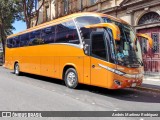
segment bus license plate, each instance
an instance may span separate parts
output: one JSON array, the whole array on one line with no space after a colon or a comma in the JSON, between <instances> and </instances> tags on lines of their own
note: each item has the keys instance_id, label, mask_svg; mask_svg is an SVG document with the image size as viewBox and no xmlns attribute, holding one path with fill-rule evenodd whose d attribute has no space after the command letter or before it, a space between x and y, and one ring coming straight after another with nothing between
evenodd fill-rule
<instances>
[{"instance_id":1,"label":"bus license plate","mask_svg":"<svg viewBox=\"0 0 160 120\"><path fill-rule=\"evenodd\" d=\"M136 87L137 84L136 83L132 83L131 87L132 85L132 87Z\"/></svg>"}]
</instances>

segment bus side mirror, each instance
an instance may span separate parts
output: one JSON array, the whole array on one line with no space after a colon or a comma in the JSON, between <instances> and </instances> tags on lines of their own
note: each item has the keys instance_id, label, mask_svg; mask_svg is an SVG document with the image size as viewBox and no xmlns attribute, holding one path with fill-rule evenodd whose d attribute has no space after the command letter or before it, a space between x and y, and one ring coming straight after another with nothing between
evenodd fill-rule
<instances>
[{"instance_id":1,"label":"bus side mirror","mask_svg":"<svg viewBox=\"0 0 160 120\"><path fill-rule=\"evenodd\" d=\"M84 51L86 55L90 56L90 45L86 44L84 46Z\"/></svg>"},{"instance_id":2,"label":"bus side mirror","mask_svg":"<svg viewBox=\"0 0 160 120\"><path fill-rule=\"evenodd\" d=\"M112 23L101 23L97 24L94 24L85 26L85 28L108 28L112 30L112 32L114 40L120 41L120 31L119 27Z\"/></svg>"},{"instance_id":3,"label":"bus side mirror","mask_svg":"<svg viewBox=\"0 0 160 120\"><path fill-rule=\"evenodd\" d=\"M137 37L142 37L147 39L149 43L150 48L154 47L153 46L153 39L149 36L145 34L137 33Z\"/></svg>"},{"instance_id":4,"label":"bus side mirror","mask_svg":"<svg viewBox=\"0 0 160 120\"><path fill-rule=\"evenodd\" d=\"M83 41L83 43L84 53L89 56L90 56L91 49L90 48L91 44L91 40L89 39L85 39L85 41Z\"/></svg>"}]
</instances>

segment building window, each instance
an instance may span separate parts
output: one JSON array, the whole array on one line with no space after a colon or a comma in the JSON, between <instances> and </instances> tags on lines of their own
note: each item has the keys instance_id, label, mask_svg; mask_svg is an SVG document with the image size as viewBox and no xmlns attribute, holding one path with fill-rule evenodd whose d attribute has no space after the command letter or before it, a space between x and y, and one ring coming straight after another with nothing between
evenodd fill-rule
<instances>
[{"instance_id":1,"label":"building window","mask_svg":"<svg viewBox=\"0 0 160 120\"><path fill-rule=\"evenodd\" d=\"M160 15L158 13L154 12L150 12L145 14L140 18L140 19L138 23L138 25L148 24L151 23L160 22Z\"/></svg>"},{"instance_id":2,"label":"building window","mask_svg":"<svg viewBox=\"0 0 160 120\"><path fill-rule=\"evenodd\" d=\"M146 54L147 52L147 40L145 38L141 38L140 42L142 51L142 53Z\"/></svg>"},{"instance_id":3,"label":"building window","mask_svg":"<svg viewBox=\"0 0 160 120\"><path fill-rule=\"evenodd\" d=\"M90 5L93 5L99 1L97 0L90 0Z\"/></svg>"},{"instance_id":4,"label":"building window","mask_svg":"<svg viewBox=\"0 0 160 120\"><path fill-rule=\"evenodd\" d=\"M68 11L69 7L68 0L64 0L64 14L68 14Z\"/></svg>"},{"instance_id":5,"label":"building window","mask_svg":"<svg viewBox=\"0 0 160 120\"><path fill-rule=\"evenodd\" d=\"M46 21L49 21L49 6L46 6L45 9L45 17Z\"/></svg>"},{"instance_id":6,"label":"building window","mask_svg":"<svg viewBox=\"0 0 160 120\"><path fill-rule=\"evenodd\" d=\"M152 33L153 45L153 52L155 53L159 53L159 45L160 47L159 40L159 34L157 33Z\"/></svg>"}]
</instances>

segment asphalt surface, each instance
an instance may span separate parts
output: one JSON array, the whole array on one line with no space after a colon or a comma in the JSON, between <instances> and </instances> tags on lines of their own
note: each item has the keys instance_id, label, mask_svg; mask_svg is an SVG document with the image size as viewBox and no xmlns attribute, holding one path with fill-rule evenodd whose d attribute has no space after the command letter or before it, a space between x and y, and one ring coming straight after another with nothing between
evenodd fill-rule
<instances>
[{"instance_id":1,"label":"asphalt surface","mask_svg":"<svg viewBox=\"0 0 160 120\"><path fill-rule=\"evenodd\" d=\"M78 89L71 89L67 88L61 80L57 80L52 78L48 78L29 74L24 74L20 76L13 75L13 72L2 67L0 67L0 111L160 111L160 93L157 92L134 89L111 90L90 86L84 85L80 85ZM159 118L86 118L88 119L104 119L125 120L159 120ZM84 118L64 118L67 119L86 119ZM41 118L44 119L54 119L52 118ZM53 118L56 119L65 119L63 118Z\"/></svg>"}]
</instances>

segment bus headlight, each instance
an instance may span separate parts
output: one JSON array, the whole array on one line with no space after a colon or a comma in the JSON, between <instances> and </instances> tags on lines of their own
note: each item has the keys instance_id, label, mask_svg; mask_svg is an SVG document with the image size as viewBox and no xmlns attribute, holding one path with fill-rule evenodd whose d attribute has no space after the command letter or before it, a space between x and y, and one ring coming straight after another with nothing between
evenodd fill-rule
<instances>
[{"instance_id":1,"label":"bus headlight","mask_svg":"<svg viewBox=\"0 0 160 120\"><path fill-rule=\"evenodd\" d=\"M128 78L136 78L136 75L128 74L123 75Z\"/></svg>"},{"instance_id":2,"label":"bus headlight","mask_svg":"<svg viewBox=\"0 0 160 120\"><path fill-rule=\"evenodd\" d=\"M115 73L121 76L125 75L125 73L118 70L114 70L114 74Z\"/></svg>"},{"instance_id":3,"label":"bus headlight","mask_svg":"<svg viewBox=\"0 0 160 120\"><path fill-rule=\"evenodd\" d=\"M139 74L125 74L124 76L128 78L133 78L134 79L143 77L143 74L141 73Z\"/></svg>"}]
</instances>

